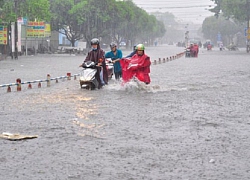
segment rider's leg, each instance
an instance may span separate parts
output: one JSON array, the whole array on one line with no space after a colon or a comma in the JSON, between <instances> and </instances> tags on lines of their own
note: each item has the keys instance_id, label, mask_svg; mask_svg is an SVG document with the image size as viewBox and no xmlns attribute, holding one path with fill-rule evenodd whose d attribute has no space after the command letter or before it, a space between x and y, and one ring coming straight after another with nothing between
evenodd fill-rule
<instances>
[{"instance_id":1,"label":"rider's leg","mask_svg":"<svg viewBox=\"0 0 250 180\"><path fill-rule=\"evenodd\" d=\"M103 77L103 69L101 67L100 74L100 80L102 85L106 85L105 84Z\"/></svg>"}]
</instances>

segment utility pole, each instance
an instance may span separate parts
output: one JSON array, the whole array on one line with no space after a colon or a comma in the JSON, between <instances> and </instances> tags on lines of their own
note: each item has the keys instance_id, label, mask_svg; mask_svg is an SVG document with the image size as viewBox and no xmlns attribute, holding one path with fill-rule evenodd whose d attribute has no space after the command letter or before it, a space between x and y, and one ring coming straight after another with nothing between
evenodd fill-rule
<instances>
[{"instance_id":1,"label":"utility pole","mask_svg":"<svg viewBox=\"0 0 250 180\"><path fill-rule=\"evenodd\" d=\"M18 10L17 11L18 5L18 0L15 0L14 3L15 13L16 17L15 18L14 31L11 32L14 33L14 36L12 34L12 38L14 37L14 41L12 39L12 43L14 42L14 53L13 51L12 49L12 60L13 58L14 57L16 59L18 59L18 51L17 47L18 35L17 24ZM14 56L13 56L13 52L14 54Z\"/></svg>"},{"instance_id":2,"label":"utility pole","mask_svg":"<svg viewBox=\"0 0 250 180\"><path fill-rule=\"evenodd\" d=\"M185 35L185 47L188 47L189 35L189 33L188 26L190 24L186 24L185 29L186 30Z\"/></svg>"},{"instance_id":3,"label":"utility pole","mask_svg":"<svg viewBox=\"0 0 250 180\"><path fill-rule=\"evenodd\" d=\"M188 45L189 37L189 31L186 31L185 34L185 47L188 47L189 43Z\"/></svg>"},{"instance_id":4,"label":"utility pole","mask_svg":"<svg viewBox=\"0 0 250 180\"><path fill-rule=\"evenodd\" d=\"M250 9L250 4L249 0L246 0L246 5L247 9L246 14L247 12L247 34L246 32L247 36L246 45L247 43L246 48L247 53L249 53L250 51L250 21L249 23L250 19L250 11L249 13Z\"/></svg>"}]
</instances>

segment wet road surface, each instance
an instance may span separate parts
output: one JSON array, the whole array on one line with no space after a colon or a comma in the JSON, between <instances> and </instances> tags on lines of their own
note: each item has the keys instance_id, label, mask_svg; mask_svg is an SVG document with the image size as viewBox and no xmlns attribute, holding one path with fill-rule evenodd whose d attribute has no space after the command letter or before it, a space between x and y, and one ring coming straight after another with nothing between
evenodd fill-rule
<instances>
[{"instance_id":1,"label":"wet road surface","mask_svg":"<svg viewBox=\"0 0 250 180\"><path fill-rule=\"evenodd\" d=\"M13 86L11 93L6 93L6 88L0 88L1 101L0 110L0 133L5 132L35 135L39 138L22 141L11 141L0 139L0 179L17 180L65 179L74 180L135 180L140 179L151 180L248 180L250 176L250 135L249 131L250 125L250 55L242 51L234 52L213 50L208 52L202 49L198 58L180 58L173 61L151 66L151 75L152 83L148 86L132 82L125 86L112 80L109 85L100 90L88 91L80 89L78 80L65 80L58 83L51 82L51 88L42 83L42 89L33 84L33 89L28 89L24 84L21 92L17 92ZM82 62L83 57L55 55L49 56L45 55L36 57L22 57L17 60L10 60L0 61L0 84L11 83L17 78L27 81L46 78L47 73L54 77L64 75L68 72L79 73L78 65ZM148 47L146 53L151 56L151 60L171 56L184 50L173 46Z\"/></svg>"}]
</instances>

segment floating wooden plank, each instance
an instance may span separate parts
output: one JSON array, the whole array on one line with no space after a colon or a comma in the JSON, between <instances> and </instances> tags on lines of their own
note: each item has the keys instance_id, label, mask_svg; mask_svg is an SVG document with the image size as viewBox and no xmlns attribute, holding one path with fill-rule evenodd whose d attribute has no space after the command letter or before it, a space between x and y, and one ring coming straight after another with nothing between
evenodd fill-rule
<instances>
[{"instance_id":1,"label":"floating wooden plank","mask_svg":"<svg viewBox=\"0 0 250 180\"><path fill-rule=\"evenodd\" d=\"M16 134L6 133L2 133L1 135L0 133L0 138L9 140L14 141L29 139L37 138L39 136L35 135L26 135Z\"/></svg>"}]
</instances>

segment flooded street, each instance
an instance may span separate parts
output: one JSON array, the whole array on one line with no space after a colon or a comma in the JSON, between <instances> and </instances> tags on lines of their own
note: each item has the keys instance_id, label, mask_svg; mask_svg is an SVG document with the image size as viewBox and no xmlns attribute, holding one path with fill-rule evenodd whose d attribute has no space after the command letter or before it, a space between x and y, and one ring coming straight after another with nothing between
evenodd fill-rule
<instances>
[{"instance_id":1,"label":"flooded street","mask_svg":"<svg viewBox=\"0 0 250 180\"><path fill-rule=\"evenodd\" d=\"M148 86L131 82L124 86L113 80L101 90L90 91L81 89L78 80L59 80L59 83L51 82L51 87L47 87L44 82L41 89L34 83L32 89L27 89L27 85L22 85L22 91L18 92L12 86L12 92L7 93L7 88L0 88L0 134L4 132L35 135L39 138L19 141L11 141L0 139L0 167L1 180L127 180L248 180L250 176L250 131L250 55L242 51L233 52L229 51L220 52L217 48L212 51L200 50L199 58L181 58L165 63L154 65L152 61L182 53L184 49L173 46L147 47L146 52L152 59L151 76L152 83ZM0 84L14 83L17 78L27 81L42 79L46 79L46 75L50 74L52 78L64 75L68 72L76 75L80 71L78 67L85 58L80 56L45 55L33 57L21 57L17 60L8 60L0 61ZM123 51L126 56L130 51Z\"/></svg>"}]
</instances>

